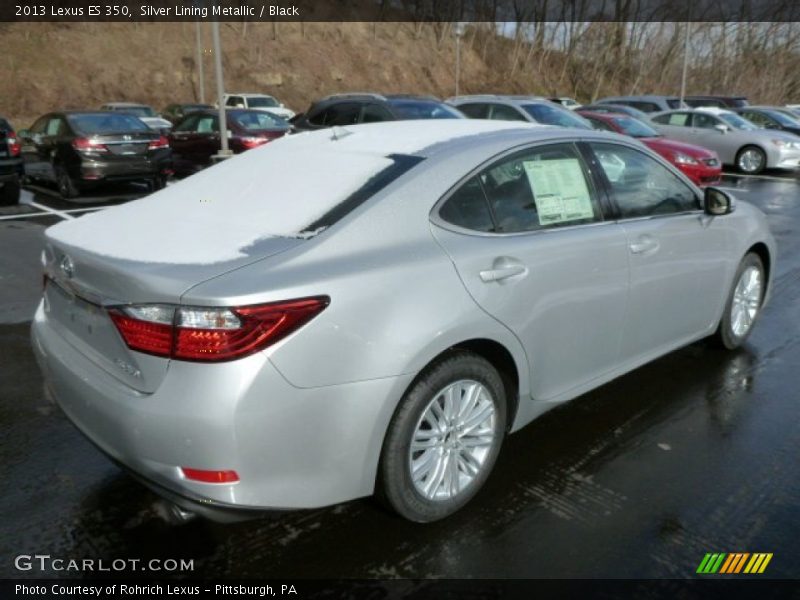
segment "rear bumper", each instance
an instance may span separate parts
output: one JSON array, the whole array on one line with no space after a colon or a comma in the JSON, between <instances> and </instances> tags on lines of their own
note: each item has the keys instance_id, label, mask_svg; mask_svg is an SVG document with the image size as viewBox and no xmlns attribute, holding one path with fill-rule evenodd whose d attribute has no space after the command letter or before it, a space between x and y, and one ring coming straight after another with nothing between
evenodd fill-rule
<instances>
[{"instance_id":1,"label":"rear bumper","mask_svg":"<svg viewBox=\"0 0 800 600\"><path fill-rule=\"evenodd\" d=\"M186 509L226 522L266 511L321 507L372 494L383 438L398 399L412 379L411 375L318 388L302 389L290 385L271 364L265 352L227 363L212 365L174 361L155 394L138 393L86 358L48 324L46 314L40 305L32 326L32 346L50 391L67 417L102 451L134 473L158 493ZM211 470L236 470L241 481L231 484L209 484L187 480L180 471L181 466Z\"/></svg>"},{"instance_id":2,"label":"rear bumper","mask_svg":"<svg viewBox=\"0 0 800 600\"><path fill-rule=\"evenodd\" d=\"M88 160L84 159L72 167L70 174L75 180L90 183L94 181L130 181L146 179L170 173L172 169L172 161L170 156L152 160L143 158L139 159L107 161Z\"/></svg>"}]
</instances>

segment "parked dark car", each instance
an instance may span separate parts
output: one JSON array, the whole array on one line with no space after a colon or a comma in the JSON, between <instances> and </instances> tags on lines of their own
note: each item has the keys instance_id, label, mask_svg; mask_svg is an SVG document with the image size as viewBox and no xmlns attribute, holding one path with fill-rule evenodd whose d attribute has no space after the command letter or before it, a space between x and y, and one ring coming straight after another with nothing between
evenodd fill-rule
<instances>
[{"instance_id":1,"label":"parked dark car","mask_svg":"<svg viewBox=\"0 0 800 600\"><path fill-rule=\"evenodd\" d=\"M386 121L420 119L442 119L465 118L461 112L431 96L363 94L339 94L324 98L312 104L307 111L292 118L290 122L295 130L313 130L327 127Z\"/></svg>"},{"instance_id":2,"label":"parked dark car","mask_svg":"<svg viewBox=\"0 0 800 600\"><path fill-rule=\"evenodd\" d=\"M20 193L20 178L23 172L20 142L11 125L8 121L0 116L0 205L18 204Z\"/></svg>"},{"instance_id":3,"label":"parked dark car","mask_svg":"<svg viewBox=\"0 0 800 600\"><path fill-rule=\"evenodd\" d=\"M20 131L26 178L55 183L63 198L77 197L82 190L105 182L146 181L155 189L163 187L171 170L172 155L167 137L151 129L137 117L121 112L93 111L66 111L49 113L37 119L30 129Z\"/></svg>"},{"instance_id":4,"label":"parked dark car","mask_svg":"<svg viewBox=\"0 0 800 600\"><path fill-rule=\"evenodd\" d=\"M783 109L778 107L762 106L748 106L743 108L734 109L739 115L759 126L766 129L782 130L796 135L800 135L800 116L792 116Z\"/></svg>"},{"instance_id":5,"label":"parked dark car","mask_svg":"<svg viewBox=\"0 0 800 600\"><path fill-rule=\"evenodd\" d=\"M749 105L748 98L741 96L699 95L701 96L688 96L684 97L684 102L690 107L742 108Z\"/></svg>"},{"instance_id":6,"label":"parked dark car","mask_svg":"<svg viewBox=\"0 0 800 600\"><path fill-rule=\"evenodd\" d=\"M195 103L175 103L167 106L162 112L162 116L174 124L176 124L189 114L194 112L213 109L213 106L209 104Z\"/></svg>"},{"instance_id":7,"label":"parked dark car","mask_svg":"<svg viewBox=\"0 0 800 600\"><path fill-rule=\"evenodd\" d=\"M174 167L177 176L189 175L210 165L212 161L212 156L220 150L219 114L217 110L203 110L191 113L175 126L169 136L170 145L173 151ZM260 110L242 109L227 109L226 114L229 148L237 154L262 145L287 134L291 130L288 122L274 115Z\"/></svg>"}]
</instances>

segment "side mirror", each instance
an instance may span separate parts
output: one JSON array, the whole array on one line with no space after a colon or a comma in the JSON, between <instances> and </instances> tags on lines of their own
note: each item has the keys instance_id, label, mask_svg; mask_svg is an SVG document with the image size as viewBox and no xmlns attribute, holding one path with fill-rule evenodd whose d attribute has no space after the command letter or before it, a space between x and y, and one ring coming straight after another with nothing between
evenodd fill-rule
<instances>
[{"instance_id":1,"label":"side mirror","mask_svg":"<svg viewBox=\"0 0 800 600\"><path fill-rule=\"evenodd\" d=\"M728 132L729 128L727 125L722 124L718 124L714 126L714 130L715 129L721 133L724 134Z\"/></svg>"},{"instance_id":2,"label":"side mirror","mask_svg":"<svg viewBox=\"0 0 800 600\"><path fill-rule=\"evenodd\" d=\"M285 104L282 102L280 104L279 102L279 106L282 108L285 108Z\"/></svg>"},{"instance_id":3,"label":"side mirror","mask_svg":"<svg viewBox=\"0 0 800 600\"><path fill-rule=\"evenodd\" d=\"M733 197L724 191L710 186L705 188L704 193L704 201L703 205L705 213L712 216L721 216L729 214L734 210L734 201Z\"/></svg>"}]
</instances>

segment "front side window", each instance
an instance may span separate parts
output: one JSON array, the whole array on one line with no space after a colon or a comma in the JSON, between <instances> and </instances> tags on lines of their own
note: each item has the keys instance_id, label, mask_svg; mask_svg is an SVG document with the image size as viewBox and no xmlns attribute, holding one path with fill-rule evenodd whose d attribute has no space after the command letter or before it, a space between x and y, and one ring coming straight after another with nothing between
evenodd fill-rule
<instances>
[{"instance_id":1,"label":"front side window","mask_svg":"<svg viewBox=\"0 0 800 600\"><path fill-rule=\"evenodd\" d=\"M583 129L589 129L590 127L581 116L575 114L571 111L555 106L551 106L543 104L536 104L532 103L523 105L523 109L537 122L539 123L563 127L569 127Z\"/></svg>"},{"instance_id":2,"label":"front side window","mask_svg":"<svg viewBox=\"0 0 800 600\"><path fill-rule=\"evenodd\" d=\"M197 115L193 115L187 117L176 126L172 131L179 132L195 132L197 127L198 120L201 118Z\"/></svg>"},{"instance_id":3,"label":"front side window","mask_svg":"<svg viewBox=\"0 0 800 600\"><path fill-rule=\"evenodd\" d=\"M364 106L361 113L360 122L364 123L381 122L394 120L393 115L385 108L377 104L369 104Z\"/></svg>"},{"instance_id":4,"label":"front side window","mask_svg":"<svg viewBox=\"0 0 800 600\"><path fill-rule=\"evenodd\" d=\"M488 105L481 103L474 103L470 104L464 104L457 106L458 109L470 118L477 119L484 119L488 118Z\"/></svg>"},{"instance_id":5,"label":"front side window","mask_svg":"<svg viewBox=\"0 0 800 600\"><path fill-rule=\"evenodd\" d=\"M730 112L722 112L719 116L728 125L735 129L748 131L757 130L758 127L746 119L743 118L737 114Z\"/></svg>"},{"instance_id":6,"label":"front side window","mask_svg":"<svg viewBox=\"0 0 800 600\"><path fill-rule=\"evenodd\" d=\"M244 105L243 99L240 97L232 96L231 95L226 102L226 106L232 107L236 107L240 105Z\"/></svg>"},{"instance_id":7,"label":"front side window","mask_svg":"<svg viewBox=\"0 0 800 600\"><path fill-rule=\"evenodd\" d=\"M695 113L693 116L693 120L692 125L697 128L712 129L717 125L721 124L719 120L715 117L711 115L703 113Z\"/></svg>"},{"instance_id":8,"label":"front side window","mask_svg":"<svg viewBox=\"0 0 800 600\"><path fill-rule=\"evenodd\" d=\"M478 231L504 233L515 233L588 223L601 220L601 211L581 157L572 144L554 144L525 150L504 158L468 181L448 199L439 212L441 218L451 223Z\"/></svg>"},{"instance_id":9,"label":"front side window","mask_svg":"<svg viewBox=\"0 0 800 600\"><path fill-rule=\"evenodd\" d=\"M352 125L357 123L360 115L361 105L354 103L341 103L330 106L325 115L325 125L330 126L339 126Z\"/></svg>"},{"instance_id":10,"label":"front side window","mask_svg":"<svg viewBox=\"0 0 800 600\"><path fill-rule=\"evenodd\" d=\"M700 209L699 200L691 188L660 163L638 150L617 144L599 143L590 143L592 148L610 184L612 194L619 209L621 218L634 218L692 211Z\"/></svg>"}]
</instances>

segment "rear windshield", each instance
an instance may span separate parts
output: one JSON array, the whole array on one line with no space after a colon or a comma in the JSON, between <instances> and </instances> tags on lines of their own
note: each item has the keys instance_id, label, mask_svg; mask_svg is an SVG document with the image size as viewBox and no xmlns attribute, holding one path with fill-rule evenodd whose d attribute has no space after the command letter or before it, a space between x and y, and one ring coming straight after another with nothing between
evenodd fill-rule
<instances>
[{"instance_id":1,"label":"rear windshield","mask_svg":"<svg viewBox=\"0 0 800 600\"><path fill-rule=\"evenodd\" d=\"M248 113L233 113L229 118L236 124L246 130L251 131L275 129L287 129L288 125L285 120L264 112L250 112Z\"/></svg>"},{"instance_id":2,"label":"rear windshield","mask_svg":"<svg viewBox=\"0 0 800 600\"><path fill-rule=\"evenodd\" d=\"M521 107L538 123L565 127L569 127L583 129L592 129L591 125L583 118L566 109L556 107L543 104L526 104Z\"/></svg>"},{"instance_id":3,"label":"rear windshield","mask_svg":"<svg viewBox=\"0 0 800 600\"><path fill-rule=\"evenodd\" d=\"M612 119L622 130L626 134L630 136L639 138L654 137L658 137L660 134L647 124L632 117L626 117L616 117Z\"/></svg>"},{"instance_id":4,"label":"rear windshield","mask_svg":"<svg viewBox=\"0 0 800 600\"><path fill-rule=\"evenodd\" d=\"M247 101L249 107L261 108L278 107L279 103L275 99L271 97L248 97Z\"/></svg>"},{"instance_id":5,"label":"rear windshield","mask_svg":"<svg viewBox=\"0 0 800 600\"><path fill-rule=\"evenodd\" d=\"M187 112L192 112L211 109L214 108L210 105L206 104L190 104L188 105L184 105L183 108L184 112L189 113Z\"/></svg>"},{"instance_id":6,"label":"rear windshield","mask_svg":"<svg viewBox=\"0 0 800 600\"><path fill-rule=\"evenodd\" d=\"M67 115L67 119L72 127L78 131L87 134L94 134L127 131L149 131L148 126L138 118L124 113L106 112L107 113L85 114L79 114Z\"/></svg>"},{"instance_id":7,"label":"rear windshield","mask_svg":"<svg viewBox=\"0 0 800 600\"><path fill-rule=\"evenodd\" d=\"M151 107L143 106L135 106L129 107L112 107L111 110L121 112L139 117L155 117L156 115L155 111Z\"/></svg>"},{"instance_id":8,"label":"rear windshield","mask_svg":"<svg viewBox=\"0 0 800 600\"><path fill-rule=\"evenodd\" d=\"M459 111L440 102L420 100L388 100L397 117L404 120L419 119L442 119L463 118L463 116Z\"/></svg>"}]
</instances>

